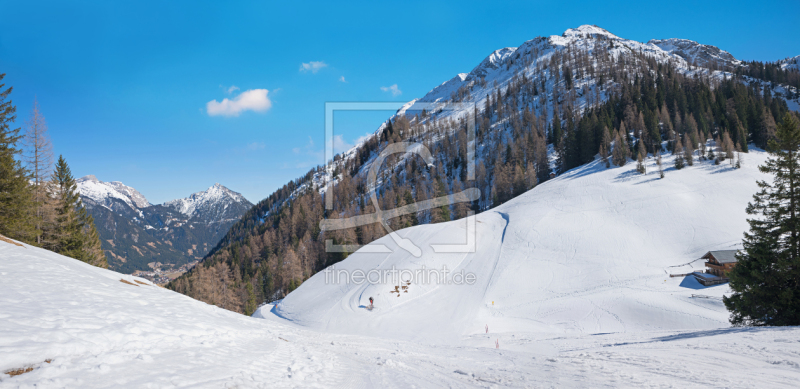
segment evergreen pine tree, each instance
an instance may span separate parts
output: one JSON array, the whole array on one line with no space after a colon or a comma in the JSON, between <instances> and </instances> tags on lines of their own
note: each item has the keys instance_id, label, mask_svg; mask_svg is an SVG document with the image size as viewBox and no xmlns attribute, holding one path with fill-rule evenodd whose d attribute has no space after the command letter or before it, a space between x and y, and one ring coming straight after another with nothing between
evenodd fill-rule
<instances>
[{"instance_id":1,"label":"evergreen pine tree","mask_svg":"<svg viewBox=\"0 0 800 389\"><path fill-rule=\"evenodd\" d=\"M608 129L603 125L602 132L602 136L599 153L602 161L606 168L610 168L609 155L609 151L611 148L610 142L611 142Z\"/></svg>"},{"instance_id":2,"label":"evergreen pine tree","mask_svg":"<svg viewBox=\"0 0 800 389\"><path fill-rule=\"evenodd\" d=\"M675 159L674 164L676 170L680 170L685 166L684 151L682 143L679 137L675 139L673 151L675 155ZM660 152L659 155L660 157Z\"/></svg>"},{"instance_id":3,"label":"evergreen pine tree","mask_svg":"<svg viewBox=\"0 0 800 389\"><path fill-rule=\"evenodd\" d=\"M83 226L83 261L95 266L103 268L108 268L108 263L106 255L102 248L101 241L92 217L85 208L81 205L79 212L79 218L82 222Z\"/></svg>"},{"instance_id":4,"label":"evergreen pine tree","mask_svg":"<svg viewBox=\"0 0 800 389\"><path fill-rule=\"evenodd\" d=\"M8 98L13 88L2 89L5 85L0 83L0 233L5 236L25 242L34 244L37 234L35 228L33 193L29 180L29 175L17 158L22 154L16 143L21 138L19 128L15 129L10 128L16 117L16 108ZM4 79L5 74L0 74L0 82Z\"/></svg>"},{"instance_id":5,"label":"evergreen pine tree","mask_svg":"<svg viewBox=\"0 0 800 389\"><path fill-rule=\"evenodd\" d=\"M100 240L91 217L83 206L78 193L76 184L70 169L63 156L59 156L55 169L51 177L48 187L50 195L49 204L53 211L49 219L43 222L42 246L50 250L85 262L95 266L108 268L107 260L101 248Z\"/></svg>"},{"instance_id":6,"label":"evergreen pine tree","mask_svg":"<svg viewBox=\"0 0 800 389\"><path fill-rule=\"evenodd\" d=\"M624 123L622 123L620 131L616 133L612 154L613 163L618 166L622 166L626 164L628 159L628 155L629 149L625 136L622 130L624 130Z\"/></svg>"},{"instance_id":7,"label":"evergreen pine tree","mask_svg":"<svg viewBox=\"0 0 800 389\"><path fill-rule=\"evenodd\" d=\"M707 147L707 154L706 158L709 160L715 160L714 146L712 145L711 147Z\"/></svg>"},{"instance_id":8,"label":"evergreen pine tree","mask_svg":"<svg viewBox=\"0 0 800 389\"><path fill-rule=\"evenodd\" d=\"M800 154L800 126L795 118L787 113L776 130L777 141L770 142L770 158L759 169L774 176L774 182L758 181L760 191L753 196L754 201L748 204L747 213L756 217L748 220L750 227L743 240L744 250L737 255L738 263L728 274L733 295L723 298L724 303L731 313L730 322L734 325L772 326L779 325L800 325Z\"/></svg>"},{"instance_id":9,"label":"evergreen pine tree","mask_svg":"<svg viewBox=\"0 0 800 389\"><path fill-rule=\"evenodd\" d=\"M449 204L446 204L432 210L432 215L431 222L434 223L444 222L452 220L450 212ZM446 188L444 182L441 180L437 179L434 181L435 197L447 196Z\"/></svg>"}]
</instances>

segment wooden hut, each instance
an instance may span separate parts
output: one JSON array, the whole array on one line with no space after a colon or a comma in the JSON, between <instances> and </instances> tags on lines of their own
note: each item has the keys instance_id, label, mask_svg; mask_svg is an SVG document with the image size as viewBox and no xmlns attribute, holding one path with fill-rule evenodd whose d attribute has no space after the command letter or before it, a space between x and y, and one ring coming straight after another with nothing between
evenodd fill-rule
<instances>
[{"instance_id":1,"label":"wooden hut","mask_svg":"<svg viewBox=\"0 0 800 389\"><path fill-rule=\"evenodd\" d=\"M716 251L710 251L700 258L706 260L705 264L707 268L706 273L712 274L717 276L724 277L728 271L734 267L737 263L736 254L739 250L720 250Z\"/></svg>"}]
</instances>

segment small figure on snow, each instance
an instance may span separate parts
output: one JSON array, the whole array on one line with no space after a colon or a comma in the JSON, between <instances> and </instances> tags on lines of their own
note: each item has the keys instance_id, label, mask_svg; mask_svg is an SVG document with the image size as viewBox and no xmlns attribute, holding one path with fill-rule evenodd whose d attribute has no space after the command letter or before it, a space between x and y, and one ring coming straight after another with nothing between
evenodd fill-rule
<instances>
[{"instance_id":1,"label":"small figure on snow","mask_svg":"<svg viewBox=\"0 0 800 389\"><path fill-rule=\"evenodd\" d=\"M488 324L487 324L485 329L487 334L488 334Z\"/></svg>"},{"instance_id":2,"label":"small figure on snow","mask_svg":"<svg viewBox=\"0 0 800 389\"><path fill-rule=\"evenodd\" d=\"M369 306L369 310L372 310L374 306L373 305L373 299L371 296L369 299L370 304Z\"/></svg>"}]
</instances>

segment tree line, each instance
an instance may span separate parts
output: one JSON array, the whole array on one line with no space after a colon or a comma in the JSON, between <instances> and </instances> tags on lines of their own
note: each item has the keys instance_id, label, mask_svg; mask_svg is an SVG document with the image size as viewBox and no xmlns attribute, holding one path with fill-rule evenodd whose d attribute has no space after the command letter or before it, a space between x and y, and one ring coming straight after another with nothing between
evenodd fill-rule
<instances>
[{"instance_id":1,"label":"tree line","mask_svg":"<svg viewBox=\"0 0 800 389\"><path fill-rule=\"evenodd\" d=\"M74 178L65 159L60 155L54 165L52 149L45 120L36 101L23 133L21 128L13 126L16 120L16 107L10 98L13 88L2 83L5 74L0 74L0 235L14 239L92 264L99 267L108 268L108 263L92 218L82 205Z\"/></svg>"}]
</instances>

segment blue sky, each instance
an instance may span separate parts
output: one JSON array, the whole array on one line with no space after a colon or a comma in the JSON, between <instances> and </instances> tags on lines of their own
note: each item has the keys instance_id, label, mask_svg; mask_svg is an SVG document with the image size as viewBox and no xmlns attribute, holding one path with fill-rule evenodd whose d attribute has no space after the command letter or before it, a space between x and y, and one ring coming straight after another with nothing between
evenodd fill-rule
<instances>
[{"instance_id":1,"label":"blue sky","mask_svg":"<svg viewBox=\"0 0 800 389\"><path fill-rule=\"evenodd\" d=\"M155 2L143 1L53 2L0 0L0 73L6 73L5 83L14 87L12 98L18 108L18 125L26 119L36 97L47 120L56 154L63 154L77 177L92 173L103 181L121 181L138 189L154 204L185 196L219 182L257 202L322 161L325 101L409 101L459 73L469 71L494 49L518 45L537 36L558 34L583 24L595 24L625 38L637 40L678 37L715 45L744 60L775 60L800 54L800 2L641 2L419 2L407 1L395 4L311 2ZM335 130L345 145L374 130L391 112L337 115Z\"/></svg>"}]
</instances>

